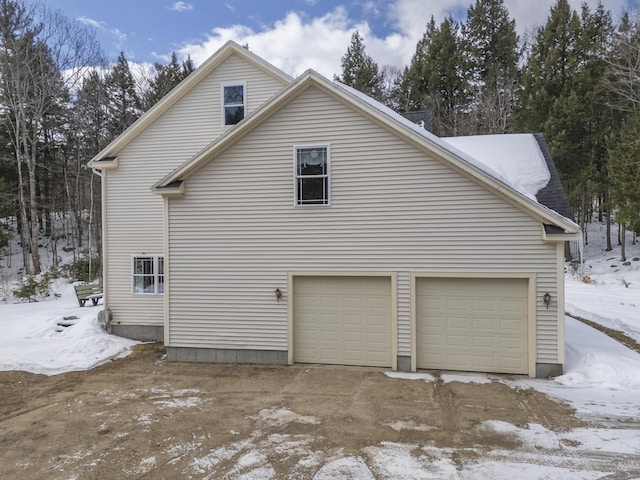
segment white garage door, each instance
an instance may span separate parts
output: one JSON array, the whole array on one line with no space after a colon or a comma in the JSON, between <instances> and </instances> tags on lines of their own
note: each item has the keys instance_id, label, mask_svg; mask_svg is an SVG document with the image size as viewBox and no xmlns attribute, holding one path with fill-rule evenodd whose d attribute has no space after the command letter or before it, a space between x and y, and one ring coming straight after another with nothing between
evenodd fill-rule
<instances>
[{"instance_id":1,"label":"white garage door","mask_svg":"<svg viewBox=\"0 0 640 480\"><path fill-rule=\"evenodd\" d=\"M417 368L524 374L528 373L528 310L528 279L499 279L471 278L459 279L437 278L419 278L416 285L416 350Z\"/></svg>"},{"instance_id":2,"label":"white garage door","mask_svg":"<svg viewBox=\"0 0 640 480\"><path fill-rule=\"evenodd\" d=\"M392 363L392 313L391 280L387 277L294 277L294 362L389 367Z\"/></svg>"}]
</instances>

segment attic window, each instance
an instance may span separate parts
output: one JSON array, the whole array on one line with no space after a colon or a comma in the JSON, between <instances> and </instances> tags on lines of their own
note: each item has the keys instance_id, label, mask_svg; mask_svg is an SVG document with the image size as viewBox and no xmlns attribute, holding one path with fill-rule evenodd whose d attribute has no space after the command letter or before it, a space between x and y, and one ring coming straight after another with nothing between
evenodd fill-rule
<instances>
[{"instance_id":1,"label":"attic window","mask_svg":"<svg viewBox=\"0 0 640 480\"><path fill-rule=\"evenodd\" d=\"M246 105L245 84L234 84L232 85L223 85L223 124L226 126L234 125L240 122L245 116Z\"/></svg>"},{"instance_id":2,"label":"attic window","mask_svg":"<svg viewBox=\"0 0 640 480\"><path fill-rule=\"evenodd\" d=\"M329 205L330 194L330 169L329 146L300 146L294 147L295 157L295 204L299 206L316 205Z\"/></svg>"}]
</instances>

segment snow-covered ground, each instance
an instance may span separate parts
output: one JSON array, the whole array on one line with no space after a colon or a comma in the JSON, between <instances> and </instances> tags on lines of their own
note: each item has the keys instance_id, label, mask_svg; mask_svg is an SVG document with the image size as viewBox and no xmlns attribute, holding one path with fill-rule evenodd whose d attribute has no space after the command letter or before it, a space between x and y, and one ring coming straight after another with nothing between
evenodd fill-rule
<instances>
[{"instance_id":1,"label":"snow-covered ground","mask_svg":"<svg viewBox=\"0 0 640 480\"><path fill-rule=\"evenodd\" d=\"M626 263L620 260L620 248L617 244L616 226L612 226L612 251L606 252L605 231L604 224L594 223L588 227L589 242L584 248L585 263L583 269L583 276L578 272L574 275L566 274L566 311L570 314L591 320L602 325L622 332L640 343L640 238L634 246L631 242L633 236L628 232L626 246Z\"/></svg>"},{"instance_id":2,"label":"snow-covered ground","mask_svg":"<svg viewBox=\"0 0 640 480\"><path fill-rule=\"evenodd\" d=\"M640 468L640 355L581 322L566 317L566 355L565 374L552 380L522 378L516 380L497 375L443 373L441 381L502 382L515 389L533 388L574 406L577 416L591 426L560 433L551 431L536 423L520 426L498 421L485 422L477 427L489 433L506 434L519 439L525 450L515 455L509 451L496 451L462 467L454 462L457 452L428 445L388 443L373 445L359 455L346 454L333 458L325 458L314 478L442 478L483 479L534 478L593 479L602 477L602 469L580 461L593 453L592 464L600 462L598 455L620 457L621 467L612 474ZM107 334L97 322L97 313L100 307L78 307L71 284L59 282L54 289L59 295L47 301L30 304L0 304L0 370L22 370L50 375L76 370L85 370L128 353L135 342ZM640 244L628 245L628 265L623 265L619 258L619 246L612 252L604 252L603 239L604 226L590 225L590 244L586 246L584 272L592 283L585 283L567 267L566 282L566 307L568 312L622 331L640 342L640 259ZM389 376L405 378L409 381L435 381L432 375L388 372ZM273 470L257 461L256 478L275 478ZM246 455L260 455L260 450L255 446ZM58 323L65 320L76 324L61 328ZM637 478L629 475L612 478ZM194 462L212 460L194 458ZM296 443L292 448L303 448Z\"/></svg>"},{"instance_id":3,"label":"snow-covered ground","mask_svg":"<svg viewBox=\"0 0 640 480\"><path fill-rule=\"evenodd\" d=\"M97 314L102 305L79 307L72 284L59 279L53 286L58 296L52 294L50 301L27 303L0 304L0 370L22 370L38 374L53 375L72 371L87 370L116 358L126 356L137 342L108 334L97 321Z\"/></svg>"}]
</instances>

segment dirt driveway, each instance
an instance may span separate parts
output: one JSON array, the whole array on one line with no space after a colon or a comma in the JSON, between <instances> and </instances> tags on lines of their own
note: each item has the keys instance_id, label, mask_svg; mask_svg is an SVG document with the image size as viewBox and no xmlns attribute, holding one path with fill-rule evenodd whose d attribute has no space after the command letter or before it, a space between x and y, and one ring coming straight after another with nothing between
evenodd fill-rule
<instances>
[{"instance_id":1,"label":"dirt driveway","mask_svg":"<svg viewBox=\"0 0 640 480\"><path fill-rule=\"evenodd\" d=\"M268 366L168 363L162 360L162 348L156 345L140 345L131 356L88 371L48 377L20 372L0 372L0 479L53 479L298 478L475 478L455 475L481 459L540 462L579 473L582 467L608 475L620 465L620 458L582 451L568 439L546 449L523 444L518 437L486 425L539 425L559 434L581 426L569 408L534 390L513 389L501 382L481 384L388 378L381 369L317 366Z\"/></svg>"}]
</instances>

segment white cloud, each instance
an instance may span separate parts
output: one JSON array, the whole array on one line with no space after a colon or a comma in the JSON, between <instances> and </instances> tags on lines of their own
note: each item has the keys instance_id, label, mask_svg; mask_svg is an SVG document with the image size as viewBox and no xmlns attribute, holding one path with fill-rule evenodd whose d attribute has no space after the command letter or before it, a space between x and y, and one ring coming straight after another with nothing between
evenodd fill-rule
<instances>
[{"instance_id":1,"label":"white cloud","mask_svg":"<svg viewBox=\"0 0 640 480\"><path fill-rule=\"evenodd\" d=\"M409 46L402 35L394 34L384 39L373 37L368 23L356 23L348 18L346 10L341 6L323 16L309 19L292 12L288 13L284 18L258 32L246 26L236 25L225 28L215 28L203 42L184 45L178 52L185 57L188 53L196 64L200 64L228 40L233 40L240 44L248 44L251 50L286 72L296 76L310 67L328 77L340 72L340 59L346 51L353 31L357 29L364 38L367 51L379 64L391 63L400 65L409 60L416 42L408 55L403 55Z\"/></svg>"},{"instance_id":2,"label":"white cloud","mask_svg":"<svg viewBox=\"0 0 640 480\"><path fill-rule=\"evenodd\" d=\"M389 7L389 19L392 25L401 33L417 40L421 37L425 30L432 14L437 24L450 15L457 19L465 19L468 7L476 2L473 0L439 0L435 2L426 2L422 0L398 0ZM545 23L550 12L551 7L556 4L557 0L505 0L505 5L509 11L511 17L515 19L518 32L521 35L526 31ZM627 0L601 0L606 10L610 10L615 20L620 16L628 2ZM598 4L598 0L569 0L571 7L579 12L583 1L594 11Z\"/></svg>"},{"instance_id":3,"label":"white cloud","mask_svg":"<svg viewBox=\"0 0 640 480\"><path fill-rule=\"evenodd\" d=\"M169 7L168 8L175 11L180 12L190 11L194 9L193 5L189 3L187 3L183 1L178 1L173 4Z\"/></svg>"},{"instance_id":4,"label":"white cloud","mask_svg":"<svg viewBox=\"0 0 640 480\"><path fill-rule=\"evenodd\" d=\"M106 25L105 22L100 21L96 20L83 16L77 18L78 21L85 25L96 28L101 30L105 28Z\"/></svg>"},{"instance_id":5,"label":"white cloud","mask_svg":"<svg viewBox=\"0 0 640 480\"><path fill-rule=\"evenodd\" d=\"M221 28L214 28L203 41L185 44L177 52L182 56L190 55L197 66L230 39L240 44L248 44L251 50L291 75L299 75L310 67L330 78L340 71L340 60L346 51L353 31L357 29L363 37L367 52L381 66L387 64L403 67L408 64L431 16L439 23L448 15L461 19L465 18L467 9L476 0L440 0L436 1L414 0L397 0L382 7L386 3L367 0L358 4L370 14L377 8L386 18L387 25L392 26L392 33L384 37L374 36L367 22L350 18L345 7L338 7L322 16L313 18L294 12L287 13L285 17L270 25L261 25L258 31L244 25L237 25ZM531 28L545 23L551 7L557 0L505 0L506 5L516 22L518 33L522 35ZM619 17L627 0L602 0L605 7L611 11L615 19ZM569 0L574 9L579 9L583 0ZM597 6L598 0L586 0L593 11ZM312 5L317 0L303 0Z\"/></svg>"}]
</instances>

